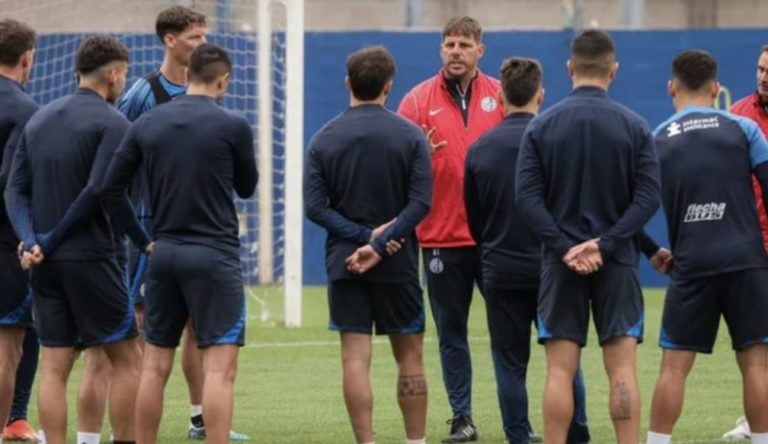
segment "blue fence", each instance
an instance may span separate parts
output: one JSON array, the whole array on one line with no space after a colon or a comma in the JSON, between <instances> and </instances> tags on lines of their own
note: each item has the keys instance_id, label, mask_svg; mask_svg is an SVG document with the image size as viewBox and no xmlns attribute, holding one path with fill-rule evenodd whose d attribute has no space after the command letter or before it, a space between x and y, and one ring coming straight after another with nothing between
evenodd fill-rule
<instances>
[{"instance_id":1,"label":"blue fence","mask_svg":"<svg viewBox=\"0 0 768 444\"><path fill-rule=\"evenodd\" d=\"M690 31L622 31L613 33L617 45L620 71L611 91L612 97L640 113L652 127L660 123L674 111L666 92L671 60L680 51L692 48L706 49L714 54L720 63L720 82L729 89L735 101L755 90L755 66L760 47L768 41L768 33L761 30L694 30ZM389 48L396 58L398 70L390 106L394 109L406 91L424 79L435 74L440 66L438 51L440 36L436 33L356 32L334 33L314 32L306 34L305 85L305 142L328 120L346 108L349 99L343 85L346 55L362 46L380 44ZM481 63L481 69L495 76L503 59L513 55L536 57L543 64L546 93L545 108L569 94L571 86L565 67L572 32L514 32L488 32L485 37L486 51ZM38 62L55 59L56 63L40 63L32 77L43 80L30 84L30 92L42 103L74 89L71 72L71 57L79 43L70 36L53 35L43 37L38 46ZM304 280L306 284L325 284L324 253L324 232L309 222L304 223ZM131 48L145 48L131 55L135 62L130 75L134 77L143 74L138 66L159 65L163 52L153 35L122 35ZM256 110L255 91L237 88L256 88L252 85L234 83L229 105L244 109ZM255 61L250 51L235 51L236 79L255 75ZM212 36L212 41L234 48L252 48L252 42L236 35ZM664 286L667 282L642 262L641 279L644 286ZM662 217L658 214L648 226L649 233L666 243L666 228ZM285 174L300 174L300 171L289 171Z\"/></svg>"}]
</instances>

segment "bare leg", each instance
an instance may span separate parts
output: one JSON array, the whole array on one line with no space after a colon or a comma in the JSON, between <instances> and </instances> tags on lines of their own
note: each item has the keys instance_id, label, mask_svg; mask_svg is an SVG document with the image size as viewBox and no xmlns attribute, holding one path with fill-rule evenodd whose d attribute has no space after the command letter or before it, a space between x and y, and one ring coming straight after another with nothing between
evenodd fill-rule
<instances>
[{"instance_id":1,"label":"bare leg","mask_svg":"<svg viewBox=\"0 0 768 444\"><path fill-rule=\"evenodd\" d=\"M358 443L373 442L372 414L373 404L373 396L371 388L369 374L371 358L371 336L367 334L355 333L341 333L342 360L343 374L343 388L346 405L354 433Z\"/></svg>"},{"instance_id":2,"label":"bare leg","mask_svg":"<svg viewBox=\"0 0 768 444\"><path fill-rule=\"evenodd\" d=\"M104 348L112 366L114 383L110 385L109 402L110 418L113 428L115 441L134 441L136 425L135 420L135 406L139 384L141 369L141 353L136 338L105 346Z\"/></svg>"},{"instance_id":3,"label":"bare leg","mask_svg":"<svg viewBox=\"0 0 768 444\"><path fill-rule=\"evenodd\" d=\"M111 377L111 366L108 358L101 347L93 347L84 351L85 366L78 392L77 404L78 414L78 431L90 433L101 433Z\"/></svg>"},{"instance_id":4,"label":"bare leg","mask_svg":"<svg viewBox=\"0 0 768 444\"><path fill-rule=\"evenodd\" d=\"M640 397L636 374L636 355L637 339L630 337L622 337L610 341L603 346L604 365L610 381L610 393L609 408L615 431L618 444L635 444L639 443L640 415Z\"/></svg>"},{"instance_id":5,"label":"bare leg","mask_svg":"<svg viewBox=\"0 0 768 444\"><path fill-rule=\"evenodd\" d=\"M204 380L202 351L198 349L196 336L190 320L187 322L186 333L183 340L182 355L182 369L187 383L191 405L201 405L203 398L203 388Z\"/></svg>"},{"instance_id":6,"label":"bare leg","mask_svg":"<svg viewBox=\"0 0 768 444\"><path fill-rule=\"evenodd\" d=\"M743 396L744 408L750 428L753 433L768 433L768 381L765 376L768 372L768 344L758 344L739 351L736 354L743 380Z\"/></svg>"},{"instance_id":7,"label":"bare leg","mask_svg":"<svg viewBox=\"0 0 768 444\"><path fill-rule=\"evenodd\" d=\"M574 413L573 387L573 380L579 365L580 347L578 343L568 340L554 339L546 342L547 372L544 390L543 410L544 418L544 439L547 444L565 444L570 424Z\"/></svg>"},{"instance_id":8,"label":"bare leg","mask_svg":"<svg viewBox=\"0 0 768 444\"><path fill-rule=\"evenodd\" d=\"M14 395L15 380L18 365L21 359L25 331L25 327L0 327L0 361L0 422L0 426L4 426L8 418Z\"/></svg>"},{"instance_id":9,"label":"bare leg","mask_svg":"<svg viewBox=\"0 0 768 444\"><path fill-rule=\"evenodd\" d=\"M231 429L233 414L234 392L234 385L237 368L237 360L239 347L235 345L218 345L209 347L202 351L204 380L202 401L206 424L206 443L211 444L224 444L229 443L229 433Z\"/></svg>"},{"instance_id":10,"label":"bare leg","mask_svg":"<svg viewBox=\"0 0 768 444\"><path fill-rule=\"evenodd\" d=\"M142 362L142 369L138 394L136 402L136 438L137 444L156 444L163 407L164 390L173 365L175 349L171 348L162 348L146 343L144 349L144 354Z\"/></svg>"},{"instance_id":11,"label":"bare leg","mask_svg":"<svg viewBox=\"0 0 768 444\"><path fill-rule=\"evenodd\" d=\"M398 364L398 402L405 422L406 437L413 440L425 438L426 429L427 405L427 381L423 364L423 334L415 334L413 335L391 335L390 340L395 358Z\"/></svg>"},{"instance_id":12,"label":"bare leg","mask_svg":"<svg viewBox=\"0 0 768 444\"><path fill-rule=\"evenodd\" d=\"M696 353L692 351L678 350L664 350L659 377L657 381L653 396L649 431L656 433L671 435L675 424L681 414L683 405L686 380L695 362Z\"/></svg>"},{"instance_id":13,"label":"bare leg","mask_svg":"<svg viewBox=\"0 0 768 444\"><path fill-rule=\"evenodd\" d=\"M72 347L50 347L42 346L41 351L41 374L38 392L38 411L41 428L44 432L47 444L66 444L67 424L67 383L74 361L75 353Z\"/></svg>"}]
</instances>

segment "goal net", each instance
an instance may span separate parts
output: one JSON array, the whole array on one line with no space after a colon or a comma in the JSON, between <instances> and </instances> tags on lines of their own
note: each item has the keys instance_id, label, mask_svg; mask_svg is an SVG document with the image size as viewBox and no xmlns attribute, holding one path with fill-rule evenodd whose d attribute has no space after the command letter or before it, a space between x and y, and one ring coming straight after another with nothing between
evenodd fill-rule
<instances>
[{"instance_id":1,"label":"goal net","mask_svg":"<svg viewBox=\"0 0 768 444\"><path fill-rule=\"evenodd\" d=\"M243 113L252 124L260 177L257 195L250 199L237 201L240 221L241 257L244 280L253 318L265 325L299 326L301 322L301 247L302 243L301 200L301 177L303 145L303 0L33 0L0 0L0 18L13 18L31 25L38 33L34 70L25 89L41 105L75 91L74 56L82 40L93 34L108 33L119 37L129 48L131 58L128 83L159 68L163 57L163 47L154 32L155 19L160 11L175 4L187 5L207 15L208 41L228 49L234 65L229 93L223 105Z\"/></svg>"}]
</instances>

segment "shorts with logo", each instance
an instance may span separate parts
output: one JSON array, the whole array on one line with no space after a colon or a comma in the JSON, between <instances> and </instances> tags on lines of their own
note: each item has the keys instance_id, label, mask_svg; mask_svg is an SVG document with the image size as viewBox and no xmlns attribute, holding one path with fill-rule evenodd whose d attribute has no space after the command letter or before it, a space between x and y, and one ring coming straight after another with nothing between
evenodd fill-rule
<instances>
[{"instance_id":1,"label":"shorts with logo","mask_svg":"<svg viewBox=\"0 0 768 444\"><path fill-rule=\"evenodd\" d=\"M376 335L409 334L424 333L425 323L422 288L417 280L400 283L391 283L371 282L355 279L345 279L330 282L328 296L330 312L329 330L355 333L372 334L374 325Z\"/></svg>"},{"instance_id":2,"label":"shorts with logo","mask_svg":"<svg viewBox=\"0 0 768 444\"><path fill-rule=\"evenodd\" d=\"M149 263L146 281L147 292L144 303L144 327L145 341L158 347L169 348L177 347L187 321L191 319L199 348L220 345L244 345L246 307L244 289L238 252L229 252L199 244L178 244L160 240L156 242Z\"/></svg>"},{"instance_id":3,"label":"shorts with logo","mask_svg":"<svg viewBox=\"0 0 768 444\"><path fill-rule=\"evenodd\" d=\"M0 251L0 327L27 327L32 325L32 295L29 289L28 273L22 269L16 251Z\"/></svg>"},{"instance_id":4,"label":"shorts with logo","mask_svg":"<svg viewBox=\"0 0 768 444\"><path fill-rule=\"evenodd\" d=\"M86 348L118 342L136 337L137 333L133 309L129 300L120 269L115 258L87 261L47 261L31 271L30 283L35 295L34 308L35 324L41 344L48 347L79 347Z\"/></svg>"},{"instance_id":5,"label":"shorts with logo","mask_svg":"<svg viewBox=\"0 0 768 444\"><path fill-rule=\"evenodd\" d=\"M733 350L741 350L754 344L768 343L768 273L768 269L756 268L689 279L673 279L666 293L660 337L660 346L665 349L674 349L695 351L701 353L711 353L717 336L721 315L725 319L731 338Z\"/></svg>"},{"instance_id":6,"label":"shorts with logo","mask_svg":"<svg viewBox=\"0 0 768 444\"><path fill-rule=\"evenodd\" d=\"M543 264L538 309L539 342L543 343L551 339L568 339L582 346L586 345L590 314L591 309L600 345L619 337L633 337L642 343L644 326L643 299L636 267L607 263L597 272L586 276L580 275L570 270L565 264L557 263Z\"/></svg>"}]
</instances>

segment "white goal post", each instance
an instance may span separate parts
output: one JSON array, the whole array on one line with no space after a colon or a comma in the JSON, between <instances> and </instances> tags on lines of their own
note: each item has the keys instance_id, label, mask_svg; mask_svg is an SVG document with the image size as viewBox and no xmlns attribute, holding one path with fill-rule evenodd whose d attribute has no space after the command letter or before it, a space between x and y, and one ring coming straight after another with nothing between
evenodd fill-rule
<instances>
[{"instance_id":1,"label":"white goal post","mask_svg":"<svg viewBox=\"0 0 768 444\"><path fill-rule=\"evenodd\" d=\"M303 212L302 189L304 143L303 139L304 111L303 107L304 47L304 0L283 0L285 7L285 92L284 119L285 155L283 192L284 196L284 220L283 259L284 322L287 327L300 327L302 322L302 304ZM273 222L272 212L273 188L272 154L273 140L273 81L272 24L271 5L275 0L258 0L258 36L259 58L258 68L259 120L259 168L260 172L259 219L259 277L262 285L273 282L274 259Z\"/></svg>"}]
</instances>

